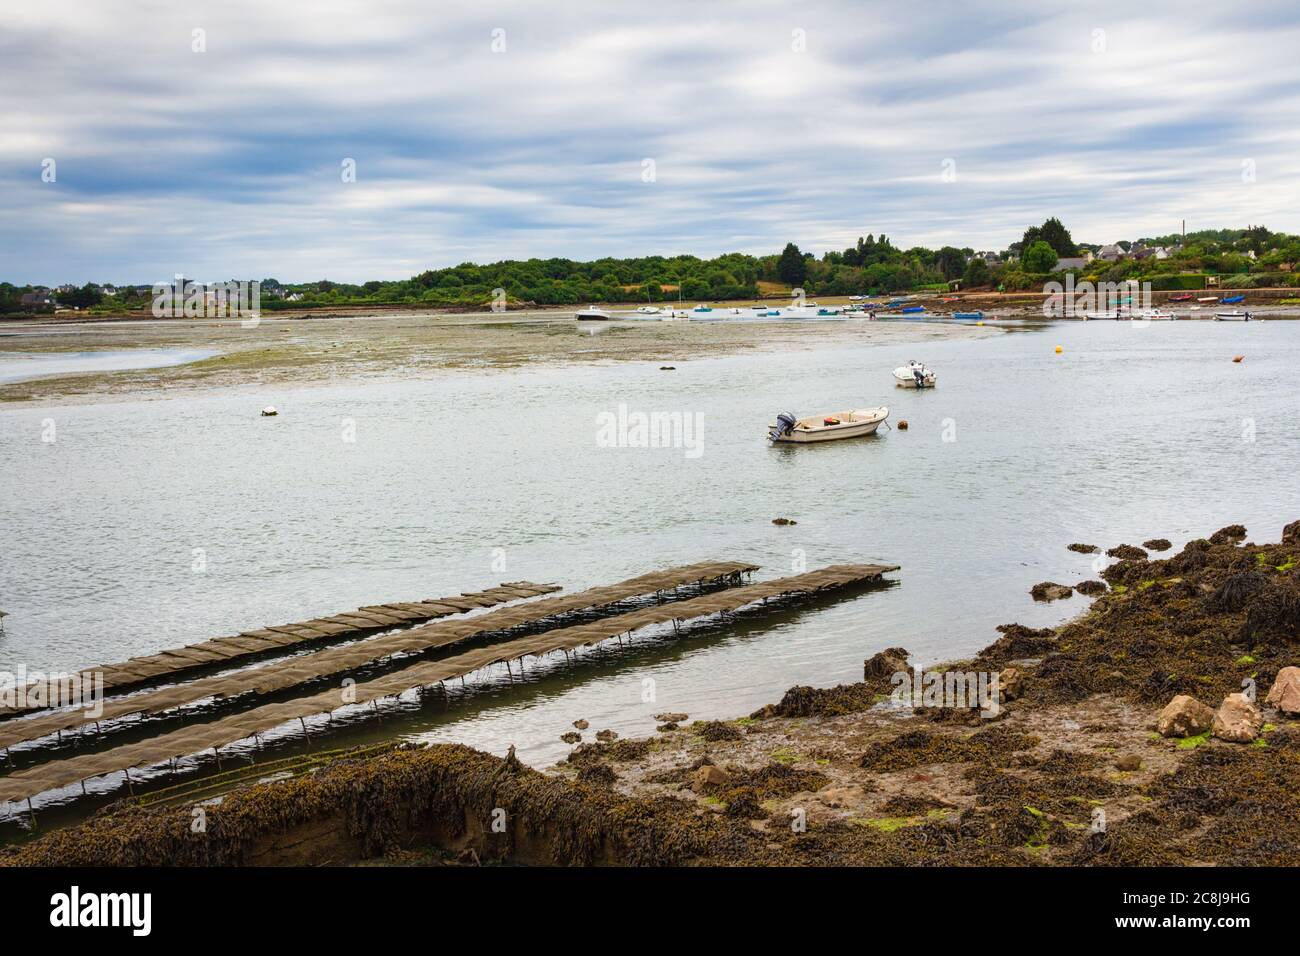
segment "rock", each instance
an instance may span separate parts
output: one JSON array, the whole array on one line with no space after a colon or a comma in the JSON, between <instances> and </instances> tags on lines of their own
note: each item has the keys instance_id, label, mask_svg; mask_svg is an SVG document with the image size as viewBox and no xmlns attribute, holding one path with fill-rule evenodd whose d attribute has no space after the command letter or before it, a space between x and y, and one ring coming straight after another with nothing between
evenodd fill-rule
<instances>
[{"instance_id":1,"label":"rock","mask_svg":"<svg viewBox=\"0 0 1300 956\"><path fill-rule=\"evenodd\" d=\"M710 753L705 753L694 761L691 766L691 770L699 770L701 767L714 765L714 761Z\"/></svg>"},{"instance_id":2,"label":"rock","mask_svg":"<svg viewBox=\"0 0 1300 956\"><path fill-rule=\"evenodd\" d=\"M574 744L580 742L582 738L580 733L570 731L561 735L560 738L564 743Z\"/></svg>"},{"instance_id":3,"label":"rock","mask_svg":"<svg viewBox=\"0 0 1300 956\"><path fill-rule=\"evenodd\" d=\"M784 526L797 525L797 521L784 517L780 517L772 519L772 524L777 525Z\"/></svg>"},{"instance_id":4,"label":"rock","mask_svg":"<svg viewBox=\"0 0 1300 956\"><path fill-rule=\"evenodd\" d=\"M1118 770L1128 772L1140 770L1143 762L1139 756L1132 754L1127 754L1119 757L1115 762L1115 766Z\"/></svg>"},{"instance_id":5,"label":"rock","mask_svg":"<svg viewBox=\"0 0 1300 956\"><path fill-rule=\"evenodd\" d=\"M1093 596L1101 594L1107 590L1107 586L1104 582L1096 580L1085 580L1075 585L1075 590L1087 596Z\"/></svg>"},{"instance_id":6,"label":"rock","mask_svg":"<svg viewBox=\"0 0 1300 956\"><path fill-rule=\"evenodd\" d=\"M597 732L595 736L597 740L603 743L611 742L619 737L615 731L608 729L604 729Z\"/></svg>"},{"instance_id":7,"label":"rock","mask_svg":"<svg viewBox=\"0 0 1300 956\"><path fill-rule=\"evenodd\" d=\"M262 417L270 417L277 416L278 412L274 406L266 406L261 412Z\"/></svg>"},{"instance_id":8,"label":"rock","mask_svg":"<svg viewBox=\"0 0 1300 956\"><path fill-rule=\"evenodd\" d=\"M707 789L724 785L730 780L730 776L719 767L709 764L700 767L695 773L692 779L691 788L696 792L701 792Z\"/></svg>"},{"instance_id":9,"label":"rock","mask_svg":"<svg viewBox=\"0 0 1300 956\"><path fill-rule=\"evenodd\" d=\"M870 681L878 679L890 679L894 673L903 672L912 675L913 667L908 663L909 653L905 648L895 647L881 651L864 661L864 681Z\"/></svg>"},{"instance_id":10,"label":"rock","mask_svg":"<svg viewBox=\"0 0 1300 956\"><path fill-rule=\"evenodd\" d=\"M1189 695L1177 695L1161 711L1157 721L1157 731L1164 737L1183 737L1199 735L1211 729L1215 717L1214 710Z\"/></svg>"},{"instance_id":11,"label":"rock","mask_svg":"<svg viewBox=\"0 0 1300 956\"><path fill-rule=\"evenodd\" d=\"M671 712L667 712L654 715L655 720L668 723L679 723L688 719L689 715L685 713Z\"/></svg>"},{"instance_id":12,"label":"rock","mask_svg":"<svg viewBox=\"0 0 1300 956\"><path fill-rule=\"evenodd\" d=\"M1288 666L1280 670L1267 696L1266 701L1269 705L1276 707L1285 714L1289 716L1300 716L1300 667Z\"/></svg>"},{"instance_id":13,"label":"rock","mask_svg":"<svg viewBox=\"0 0 1300 956\"><path fill-rule=\"evenodd\" d=\"M656 726L656 731L661 733L674 731L679 729L679 724L675 722L667 722Z\"/></svg>"},{"instance_id":14,"label":"rock","mask_svg":"<svg viewBox=\"0 0 1300 956\"><path fill-rule=\"evenodd\" d=\"M1072 588L1052 582L1041 582L1030 589L1031 596L1037 601L1051 601L1070 597L1074 593Z\"/></svg>"},{"instance_id":15,"label":"rock","mask_svg":"<svg viewBox=\"0 0 1300 956\"><path fill-rule=\"evenodd\" d=\"M579 730L584 730L588 729L589 725L588 721L584 719L580 719L573 722L573 726Z\"/></svg>"},{"instance_id":16,"label":"rock","mask_svg":"<svg viewBox=\"0 0 1300 956\"><path fill-rule=\"evenodd\" d=\"M1283 530L1281 540L1283 544L1300 545L1300 519L1286 525Z\"/></svg>"},{"instance_id":17,"label":"rock","mask_svg":"<svg viewBox=\"0 0 1300 956\"><path fill-rule=\"evenodd\" d=\"M1127 544L1121 544L1106 551L1106 556L1127 560L1146 560L1149 554L1143 549Z\"/></svg>"},{"instance_id":18,"label":"rock","mask_svg":"<svg viewBox=\"0 0 1300 956\"><path fill-rule=\"evenodd\" d=\"M999 694L999 702L1011 701L1023 695L1023 673L1016 667L1007 667L1000 672L998 680Z\"/></svg>"},{"instance_id":19,"label":"rock","mask_svg":"<svg viewBox=\"0 0 1300 956\"><path fill-rule=\"evenodd\" d=\"M898 430L908 430L909 426L908 421L901 418L897 423Z\"/></svg>"},{"instance_id":20,"label":"rock","mask_svg":"<svg viewBox=\"0 0 1300 956\"><path fill-rule=\"evenodd\" d=\"M1143 542L1143 547L1152 551L1164 551L1168 550L1172 547L1172 543L1168 539L1160 538L1154 538Z\"/></svg>"},{"instance_id":21,"label":"rock","mask_svg":"<svg viewBox=\"0 0 1300 956\"><path fill-rule=\"evenodd\" d=\"M1238 524L1234 524L1223 527L1210 536L1209 540L1211 544L1222 544L1240 541L1246 537L1247 531L1243 525Z\"/></svg>"},{"instance_id":22,"label":"rock","mask_svg":"<svg viewBox=\"0 0 1300 956\"><path fill-rule=\"evenodd\" d=\"M676 370L675 366L660 366L660 370Z\"/></svg>"},{"instance_id":23,"label":"rock","mask_svg":"<svg viewBox=\"0 0 1300 956\"><path fill-rule=\"evenodd\" d=\"M1080 543L1073 543L1067 546L1068 550L1078 553L1087 554L1096 553L1099 548L1095 545Z\"/></svg>"},{"instance_id":24,"label":"rock","mask_svg":"<svg viewBox=\"0 0 1300 956\"><path fill-rule=\"evenodd\" d=\"M1263 725L1263 719L1257 707L1241 693L1227 695L1213 719L1213 732L1215 737L1232 742L1249 743L1257 737Z\"/></svg>"}]
</instances>

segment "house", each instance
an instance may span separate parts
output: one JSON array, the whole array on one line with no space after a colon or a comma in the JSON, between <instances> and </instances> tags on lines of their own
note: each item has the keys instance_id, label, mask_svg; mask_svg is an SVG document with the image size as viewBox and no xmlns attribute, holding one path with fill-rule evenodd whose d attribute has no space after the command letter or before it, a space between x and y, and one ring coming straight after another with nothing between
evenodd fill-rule
<instances>
[{"instance_id":1,"label":"house","mask_svg":"<svg viewBox=\"0 0 1300 956\"><path fill-rule=\"evenodd\" d=\"M284 300L294 302L301 301L304 297L302 293L298 292L293 292L286 296Z\"/></svg>"},{"instance_id":2,"label":"house","mask_svg":"<svg viewBox=\"0 0 1300 956\"><path fill-rule=\"evenodd\" d=\"M1057 272L1075 269L1082 269L1091 259L1087 257L1063 257L1058 259L1052 271Z\"/></svg>"},{"instance_id":3,"label":"house","mask_svg":"<svg viewBox=\"0 0 1300 956\"><path fill-rule=\"evenodd\" d=\"M55 308L57 304L52 294L46 290L22 294L20 301L21 307L25 310L38 310Z\"/></svg>"},{"instance_id":4,"label":"house","mask_svg":"<svg viewBox=\"0 0 1300 956\"><path fill-rule=\"evenodd\" d=\"M1118 245L1108 244L1100 247L1097 253L1097 257L1105 261L1112 262L1117 261L1124 256L1124 252Z\"/></svg>"}]
</instances>

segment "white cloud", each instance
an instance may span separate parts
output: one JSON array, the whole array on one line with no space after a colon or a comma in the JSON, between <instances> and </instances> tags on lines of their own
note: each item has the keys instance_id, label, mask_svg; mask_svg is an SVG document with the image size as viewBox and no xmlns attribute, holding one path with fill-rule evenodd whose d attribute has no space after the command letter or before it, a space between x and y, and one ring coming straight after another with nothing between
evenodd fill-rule
<instances>
[{"instance_id":1,"label":"white cloud","mask_svg":"<svg viewBox=\"0 0 1300 956\"><path fill-rule=\"evenodd\" d=\"M149 281L174 274L356 280L399 277L466 259L774 251L790 239L816 251L848 245L860 234L886 232L898 243L1002 248L1032 222L1059 214L1078 238L1096 241L1195 227L1262 223L1300 232L1296 50L1300 15L1284 3L1198 12L1183 5L1104 2L1053 12L1029 2L947 5L749 3L724 6L666 0L655 5L373 2L174 4L82 1L8 7L1 13L0 262L9 281ZM358 182L340 182L339 162L356 158ZM58 161L58 182L40 182L44 157ZM940 163L956 160L956 182L941 182ZM641 160L655 159L656 182L643 183ZM205 30L207 52L192 52L192 30ZM1255 162L1257 181L1241 182L1242 159ZM506 53L490 49L495 28L505 29ZM807 35L805 52L790 48L795 28ZM1105 52L1092 52L1097 29L1105 30Z\"/></svg>"}]
</instances>

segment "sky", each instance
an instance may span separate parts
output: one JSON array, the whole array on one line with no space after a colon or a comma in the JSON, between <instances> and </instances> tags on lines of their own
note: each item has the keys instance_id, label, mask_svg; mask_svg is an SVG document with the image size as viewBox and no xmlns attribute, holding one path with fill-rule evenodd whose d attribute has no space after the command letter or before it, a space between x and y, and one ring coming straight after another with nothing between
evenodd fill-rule
<instances>
[{"instance_id":1,"label":"sky","mask_svg":"<svg viewBox=\"0 0 1300 956\"><path fill-rule=\"evenodd\" d=\"M1030 225L1058 215L1079 241L1103 242L1189 230L1261 224L1300 233L1300 6L1293 2L1213 3L889 2L549 2L177 0L0 0L0 281L42 284L276 277L279 281L402 279L431 268L504 259L777 252L789 240L817 254L884 232L895 244L1003 249Z\"/></svg>"}]
</instances>

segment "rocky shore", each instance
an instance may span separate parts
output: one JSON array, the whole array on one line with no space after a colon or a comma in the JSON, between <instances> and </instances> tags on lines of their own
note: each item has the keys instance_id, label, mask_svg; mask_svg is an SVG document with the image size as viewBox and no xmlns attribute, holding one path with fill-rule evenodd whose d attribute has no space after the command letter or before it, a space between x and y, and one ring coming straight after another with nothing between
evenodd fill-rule
<instances>
[{"instance_id":1,"label":"rocky shore","mask_svg":"<svg viewBox=\"0 0 1300 956\"><path fill-rule=\"evenodd\" d=\"M688 715L669 714L652 738L579 742L564 762L544 773L456 745L401 749L364 760L342 760L313 776L238 790L207 810L204 833L192 833L192 808L146 809L122 806L11 851L1 861L8 864L451 863L821 865L1293 865L1300 846L1300 523L1295 521L1276 544L1243 543L1246 529L1232 525L1161 560L1135 547L1101 573L1105 581L1088 613L1054 631L1008 624L977 657L916 674L901 647L868 658L862 682L833 688L792 687L780 701L733 721L690 722ZM996 676L997 700L901 699L904 689L943 687L974 675Z\"/></svg>"}]
</instances>

